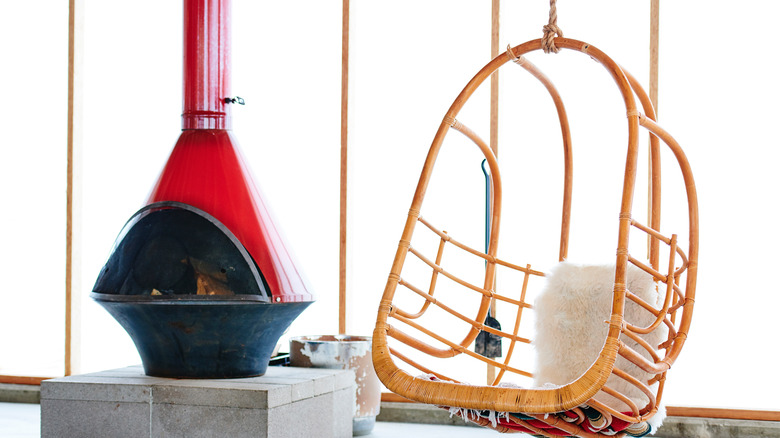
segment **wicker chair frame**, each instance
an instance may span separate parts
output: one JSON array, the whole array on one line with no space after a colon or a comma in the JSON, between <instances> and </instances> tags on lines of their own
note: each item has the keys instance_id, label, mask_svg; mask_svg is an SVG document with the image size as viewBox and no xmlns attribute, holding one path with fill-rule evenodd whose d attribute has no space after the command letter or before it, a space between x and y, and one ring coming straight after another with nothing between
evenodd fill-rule
<instances>
[{"instance_id":1,"label":"wicker chair frame","mask_svg":"<svg viewBox=\"0 0 780 438\"><path fill-rule=\"evenodd\" d=\"M567 258L572 191L572 164L571 141L567 116L559 94L549 79L522 55L542 49L541 40L532 40L509 49L482 68L465 87L446 113L429 150L381 301L373 337L373 359L377 374L388 389L408 399L435 405L502 412L522 412L538 419L548 418L548 414L571 410L586 403L604 413L631 423L646 421L656 413L662 396L667 372L680 353L690 328L696 286L698 251L698 210L695 184L688 160L677 142L656 123L652 104L638 82L602 51L587 43L567 38L555 38L556 47L586 54L604 66L617 84L626 108L628 128L628 146L618 227L618 243L611 315L607 338L598 358L586 372L574 381L556 388L522 388L498 386L502 379L513 374L531 376L530 372L508 366L516 342L531 342L517 335L517 323L512 333L484 325L492 299L518 306L518 316L532 305L525 302L525 283L520 298L503 295L494 290L496 266L520 271L526 279L545 276L542 272L497 258L502 206L501 176L497 159L487 144L455 117L481 83L500 67L513 60L539 80L555 102L563 140L565 169L559 259ZM420 211L439 151L450 128L465 134L483 153L492 176L493 206L487 252L479 251L462 244L421 217ZM660 186L661 164L659 139L669 147L681 170L687 197L688 221L687 252L677 245L677 235L665 236L660 233ZM496 367L499 373L492 385L463 384L412 359L388 345L391 338L432 357L443 358L464 354ZM644 225L632 217L632 205L636 181L640 126L650 132L650 225ZM448 243L485 260L484 283L480 285L469 284L440 267L441 253ZM444 275L483 295L473 318L458 313L446 305L446 297L433 296L436 275ZM660 311L627 291L625 281L627 264L634 264L655 277L664 303ZM456 343L440 333L447 328L431 329L414 321L434 305L473 326L464 338ZM503 337L510 345L504 361L483 357L468 349L481 330ZM409 253L431 266L433 279L427 292L406 282L400 275ZM413 232L419 223L442 238L436 259L427 258L411 246ZM630 383L647 395L649 402L646 406L637 406L624 395L604 385L612 374ZM633 300L657 317L648 327L639 327L624 321L623 314L627 300ZM426 300L418 312L405 311L393 302L400 285ZM643 232L649 242L649 262L643 263L629 253L629 236ZM642 370L655 376L651 381L641 381L615 366L617 356L625 358ZM639 335L664 327L668 332L668 340L659 346L643 344ZM411 327L444 344L447 348L436 348L405 333L399 326ZM625 402L627 409L619 411L593 399L601 391ZM423 372L435 375L433 380L414 376L398 367L395 358ZM573 424L561 424L561 428L576 436L602 436L584 430ZM627 346L620 338L636 340L646 351L641 353ZM669 266L658 267L662 243L668 252ZM399 327L389 324L390 318L398 322ZM547 436L545 431L530 428L537 433ZM635 97L640 101L642 112L637 108ZM496 430L507 432L499 425Z\"/></svg>"}]
</instances>

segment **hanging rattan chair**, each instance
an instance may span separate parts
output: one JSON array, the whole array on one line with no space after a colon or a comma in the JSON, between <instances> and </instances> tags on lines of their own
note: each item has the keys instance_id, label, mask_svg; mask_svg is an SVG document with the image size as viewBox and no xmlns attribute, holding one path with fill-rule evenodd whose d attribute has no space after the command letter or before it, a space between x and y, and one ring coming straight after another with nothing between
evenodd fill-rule
<instances>
[{"instance_id":1,"label":"hanging rattan chair","mask_svg":"<svg viewBox=\"0 0 780 438\"><path fill-rule=\"evenodd\" d=\"M522 55L542 49L542 40L534 40L511 48L488 63L465 87L445 115L428 153L381 301L373 337L373 360L378 376L388 389L408 399L443 407L480 424L504 432L524 432L539 436L641 436L649 432L648 422L659 409L667 372L682 350L691 322L697 273L698 245L698 212L696 191L689 163L677 142L656 123L652 103L635 79L599 49L574 39L555 38L555 45L563 50L583 53L603 65L617 84L625 105L628 127L628 144L621 202L614 215L618 246L615 263L609 272L608 315L601 320L607 337L598 341L601 347L593 361L570 381L522 388L512 383L514 377L531 376L535 373L512 364L518 346L535 342L517 333L522 320L535 311L525 292L545 283L545 274L525 262L504 260L498 256L502 206L501 174L498 161L487 144L457 119L458 113L482 82L503 65L514 61L541 81L554 100L560 122L564 149L564 193L560 232L559 262L567 259L572 198L572 151L567 117L560 96L547 77ZM451 128L469 137L484 155L491 174L492 211L486 252L469 247L422 216L422 206L439 152ZM661 234L660 199L661 140L671 150L682 176L687 207L688 230L674 230L682 234ZM649 224L643 224L631 214L638 169L640 126L649 131ZM483 385L449 378L447 362L460 358L482 362L499 371L491 383ZM479 285L465 280L442 264L442 253L455 250L484 261L484 274ZM437 293L437 277L478 296L470 315L456 310L446 291ZM507 350L502 358L487 358L471 350L480 332L499 337ZM492 302L515 309L516 320L507 331L485 324ZM404 265L411 259L428 265L430 284L414 284L404 277ZM433 308L467 324L465 333L448 324L436 326L421 322ZM651 291L659 295L658 303L640 295L627 277L638 271L652 282ZM433 254L424 254L412 244L414 233L434 233L440 242ZM500 282L496 288L496 271L512 270L523 278L522 285ZM641 256L629 254L629 238L647 240L648 253ZM404 308L403 296L411 295L423 301L421 308ZM631 307L647 314L641 321L630 321L625 310ZM685 250L677 242L688 242ZM639 110L635 98L642 104Z\"/></svg>"}]
</instances>

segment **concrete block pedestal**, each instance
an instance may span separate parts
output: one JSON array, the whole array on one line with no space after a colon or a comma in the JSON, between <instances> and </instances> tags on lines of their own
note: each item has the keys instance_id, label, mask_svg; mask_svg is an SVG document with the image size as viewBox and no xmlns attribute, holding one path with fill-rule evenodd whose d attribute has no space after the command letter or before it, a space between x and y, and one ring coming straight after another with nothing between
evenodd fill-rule
<instances>
[{"instance_id":1,"label":"concrete block pedestal","mask_svg":"<svg viewBox=\"0 0 780 438\"><path fill-rule=\"evenodd\" d=\"M41 386L41 433L43 438L138 437L265 437L272 438L315 437L332 438L351 437L355 390L355 377L353 371L315 368L269 367L265 376L236 379L172 379L145 376L141 365L119 369L44 381Z\"/></svg>"}]
</instances>

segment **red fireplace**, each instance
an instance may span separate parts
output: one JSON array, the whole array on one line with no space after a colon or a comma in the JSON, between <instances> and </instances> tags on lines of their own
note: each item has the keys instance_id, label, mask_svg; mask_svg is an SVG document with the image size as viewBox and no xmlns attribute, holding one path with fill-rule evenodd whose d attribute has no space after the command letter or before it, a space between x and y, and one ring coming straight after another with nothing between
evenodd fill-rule
<instances>
[{"instance_id":1,"label":"red fireplace","mask_svg":"<svg viewBox=\"0 0 780 438\"><path fill-rule=\"evenodd\" d=\"M111 255L99 275L91 296L112 314L130 335L139 351L147 374L168 377L239 377L263 374L276 344L286 328L315 298L249 169L232 134L231 107L244 101L230 94L231 0L184 0L184 48L182 132L145 206L130 218L118 237Z\"/></svg>"}]
</instances>

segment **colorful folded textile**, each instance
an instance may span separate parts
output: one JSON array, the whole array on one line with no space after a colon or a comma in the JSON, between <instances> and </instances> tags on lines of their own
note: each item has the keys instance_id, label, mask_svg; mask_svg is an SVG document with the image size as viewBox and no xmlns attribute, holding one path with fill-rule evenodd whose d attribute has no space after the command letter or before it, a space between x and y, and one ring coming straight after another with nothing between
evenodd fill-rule
<instances>
[{"instance_id":1,"label":"colorful folded textile","mask_svg":"<svg viewBox=\"0 0 780 438\"><path fill-rule=\"evenodd\" d=\"M528 434L532 436L546 436L536 433L542 431L550 435L565 437L574 437L571 432L555 426L562 421L569 424L574 424L589 435L611 436L624 435L632 437L643 437L652 433L652 428L647 422L631 423L611 416L607 417L597 410L586 405L571 410L547 415L541 418L520 413L498 413L494 411L479 411L457 408L443 407L452 413L472 422L505 432L519 432Z\"/></svg>"}]
</instances>

